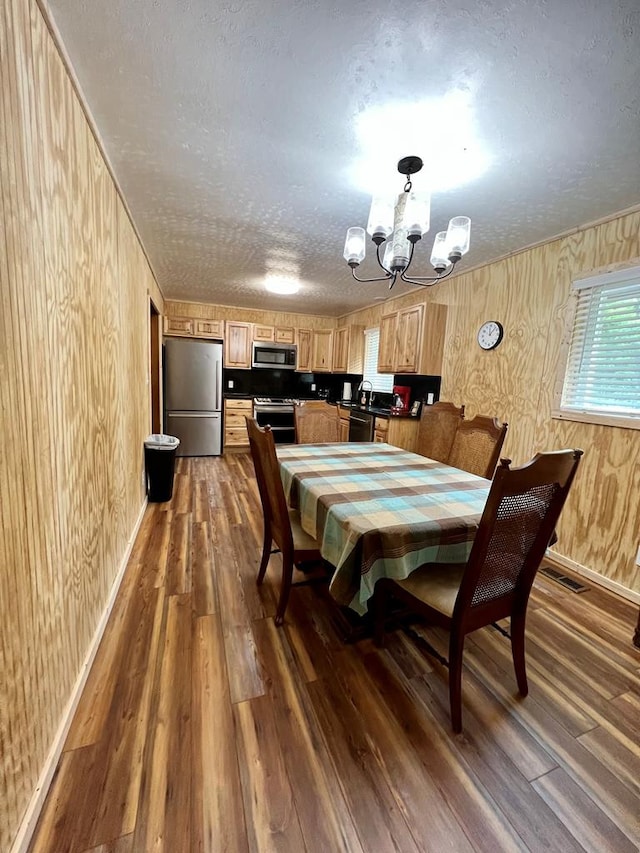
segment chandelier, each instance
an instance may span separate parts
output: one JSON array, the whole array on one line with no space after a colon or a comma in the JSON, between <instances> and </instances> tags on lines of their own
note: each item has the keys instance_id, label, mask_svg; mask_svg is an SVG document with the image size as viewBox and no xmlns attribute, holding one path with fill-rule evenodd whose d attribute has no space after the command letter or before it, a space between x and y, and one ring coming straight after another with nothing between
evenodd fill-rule
<instances>
[{"instance_id":1,"label":"chandelier","mask_svg":"<svg viewBox=\"0 0 640 853\"><path fill-rule=\"evenodd\" d=\"M365 229L351 226L347 231L344 252L344 257L351 269L353 278L360 282L389 281L390 290L398 278L407 283L422 286L430 286L450 275L457 263L468 250L470 243L470 218L465 216L456 216L450 220L447 231L441 231L436 234L430 261L435 274L427 276L408 276L407 272L412 262L415 245L430 228L430 199L428 193L420 193L413 190L411 176L423 168L423 160L416 156L407 156L398 161L398 172L406 177L404 189L395 202L392 198L374 196L366 229L376 247L377 261L384 274L375 278L363 279L356 276L356 270L365 257Z\"/></svg>"}]
</instances>

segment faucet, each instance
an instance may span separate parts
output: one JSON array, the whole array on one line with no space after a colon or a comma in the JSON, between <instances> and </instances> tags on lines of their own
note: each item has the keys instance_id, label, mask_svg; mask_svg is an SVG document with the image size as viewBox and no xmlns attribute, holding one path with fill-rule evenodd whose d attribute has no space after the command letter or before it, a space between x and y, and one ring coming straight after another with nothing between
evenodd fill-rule
<instances>
[{"instance_id":1,"label":"faucet","mask_svg":"<svg viewBox=\"0 0 640 853\"><path fill-rule=\"evenodd\" d=\"M368 380L363 380L360 384L358 389L360 404L366 406L370 404L372 393L372 383ZM364 389L364 384L369 385L369 389Z\"/></svg>"}]
</instances>

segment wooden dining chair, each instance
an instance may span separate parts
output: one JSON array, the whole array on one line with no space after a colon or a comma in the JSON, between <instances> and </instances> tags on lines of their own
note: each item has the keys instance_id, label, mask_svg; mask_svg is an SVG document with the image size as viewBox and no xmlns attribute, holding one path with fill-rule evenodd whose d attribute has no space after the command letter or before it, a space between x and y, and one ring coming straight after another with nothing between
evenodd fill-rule
<instances>
[{"instance_id":1,"label":"wooden dining chair","mask_svg":"<svg viewBox=\"0 0 640 853\"><path fill-rule=\"evenodd\" d=\"M276 626L282 625L292 583L294 564L322 560L317 542L301 528L298 512L288 509L280 476L273 435L269 426L260 427L254 418L245 415L251 451L263 512L263 550L257 578L258 586L263 582L271 554L280 552L282 557L282 579L275 619ZM271 549L274 542L278 548Z\"/></svg>"},{"instance_id":2,"label":"wooden dining chair","mask_svg":"<svg viewBox=\"0 0 640 853\"><path fill-rule=\"evenodd\" d=\"M294 408L294 418L296 443L303 444L330 442L338 442L340 433L338 407L329 404L324 401L310 401L298 404Z\"/></svg>"},{"instance_id":3,"label":"wooden dining chair","mask_svg":"<svg viewBox=\"0 0 640 853\"><path fill-rule=\"evenodd\" d=\"M377 645L383 646L388 599L399 598L408 608L450 632L448 661L450 710L453 731L460 732L462 728L461 685L464 638L468 633L510 616L510 640L519 694L526 697L528 690L525 663L525 622L530 590L572 483L583 451L569 450L537 454L527 465L511 469L509 459L502 459L496 472L467 563L462 565L431 564L423 566L403 580L381 579L376 584L374 594L374 638Z\"/></svg>"},{"instance_id":4,"label":"wooden dining chair","mask_svg":"<svg viewBox=\"0 0 640 853\"><path fill-rule=\"evenodd\" d=\"M416 452L424 456L444 463L448 463L449 456L458 425L464 417L464 405L457 407L449 402L439 401L432 405L423 405L418 431L416 446Z\"/></svg>"},{"instance_id":5,"label":"wooden dining chair","mask_svg":"<svg viewBox=\"0 0 640 853\"><path fill-rule=\"evenodd\" d=\"M447 461L449 465L491 480L494 473L506 435L508 424L500 422L494 418L479 415L470 420L460 420L458 424Z\"/></svg>"}]
</instances>

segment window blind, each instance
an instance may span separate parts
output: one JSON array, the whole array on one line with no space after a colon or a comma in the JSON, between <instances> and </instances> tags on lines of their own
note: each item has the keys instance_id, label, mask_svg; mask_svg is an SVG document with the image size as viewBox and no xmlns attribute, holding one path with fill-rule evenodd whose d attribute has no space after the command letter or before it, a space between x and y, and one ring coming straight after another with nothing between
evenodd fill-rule
<instances>
[{"instance_id":1,"label":"window blind","mask_svg":"<svg viewBox=\"0 0 640 853\"><path fill-rule=\"evenodd\" d=\"M640 417L640 267L630 270L600 276L574 283L577 296L577 303L561 399L561 408L565 410L587 412L628 417Z\"/></svg>"},{"instance_id":2,"label":"window blind","mask_svg":"<svg viewBox=\"0 0 640 853\"><path fill-rule=\"evenodd\" d=\"M363 370L363 381L367 381L371 383L373 391L388 393L392 393L394 376L391 374L382 374L378 373L377 368L380 332L379 328L372 328L365 331L364 365Z\"/></svg>"}]
</instances>

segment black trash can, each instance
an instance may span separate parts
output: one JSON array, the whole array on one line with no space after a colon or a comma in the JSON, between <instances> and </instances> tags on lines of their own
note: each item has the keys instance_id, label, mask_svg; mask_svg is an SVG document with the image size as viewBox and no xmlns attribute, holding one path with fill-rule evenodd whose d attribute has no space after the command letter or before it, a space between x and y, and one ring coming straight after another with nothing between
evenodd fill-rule
<instances>
[{"instance_id":1,"label":"black trash can","mask_svg":"<svg viewBox=\"0 0 640 853\"><path fill-rule=\"evenodd\" d=\"M149 502L165 502L171 500L173 489L174 471L176 451L180 442L177 437L161 434L153 434L148 436L144 443L147 492Z\"/></svg>"}]
</instances>

